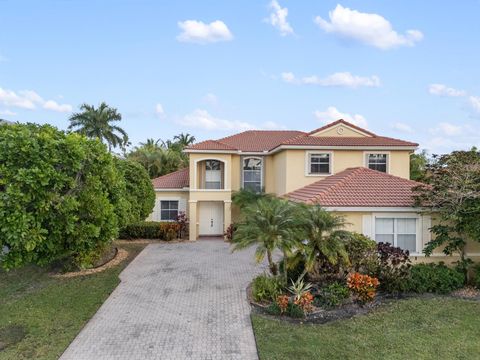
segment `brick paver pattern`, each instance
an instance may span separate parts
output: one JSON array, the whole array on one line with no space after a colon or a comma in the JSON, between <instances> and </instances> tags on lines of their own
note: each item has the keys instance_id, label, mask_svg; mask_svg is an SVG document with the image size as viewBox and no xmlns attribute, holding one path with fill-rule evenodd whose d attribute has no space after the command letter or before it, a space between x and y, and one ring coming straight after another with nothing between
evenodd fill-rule
<instances>
[{"instance_id":1,"label":"brick paver pattern","mask_svg":"<svg viewBox=\"0 0 480 360\"><path fill-rule=\"evenodd\" d=\"M219 240L201 240L191 243L150 244L138 255L120 275L121 281L119 285L62 355L61 360L78 360L111 359L119 360L150 359L174 360L187 359L200 360L258 359L250 317L250 307L246 298L246 287L256 273L262 272L266 267L254 264L253 248L231 253L229 244Z\"/></svg>"}]
</instances>

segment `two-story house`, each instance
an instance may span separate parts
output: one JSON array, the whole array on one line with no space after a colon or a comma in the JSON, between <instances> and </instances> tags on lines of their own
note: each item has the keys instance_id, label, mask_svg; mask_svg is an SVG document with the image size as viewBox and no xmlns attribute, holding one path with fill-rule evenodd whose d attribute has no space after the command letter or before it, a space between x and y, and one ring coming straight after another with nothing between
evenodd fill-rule
<instances>
[{"instance_id":1,"label":"two-story house","mask_svg":"<svg viewBox=\"0 0 480 360\"><path fill-rule=\"evenodd\" d=\"M231 193L244 187L275 194L296 202L317 203L329 210L345 216L349 229L369 236L377 241L389 242L410 251L412 255L421 255L422 248L430 239L431 216L413 207L412 189L417 183L410 180L410 156L417 147L416 143L380 136L342 120L330 124L307 133L299 131L247 131L217 140L207 140L191 146L186 149L190 159L190 167L152 180L157 198L151 220L164 221L173 220L179 211L185 211L190 221L189 234L191 241L203 236L213 236L222 235L226 229L238 216L237 210L232 208Z\"/></svg>"}]
</instances>

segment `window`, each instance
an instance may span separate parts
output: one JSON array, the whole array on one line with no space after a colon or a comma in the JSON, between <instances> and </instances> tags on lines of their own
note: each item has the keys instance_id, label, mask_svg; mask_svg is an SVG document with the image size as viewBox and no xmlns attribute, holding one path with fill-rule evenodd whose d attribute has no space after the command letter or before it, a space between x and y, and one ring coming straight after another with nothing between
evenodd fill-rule
<instances>
[{"instance_id":1,"label":"window","mask_svg":"<svg viewBox=\"0 0 480 360\"><path fill-rule=\"evenodd\" d=\"M205 160L205 189L221 189L221 165L220 161L216 160Z\"/></svg>"},{"instance_id":2,"label":"window","mask_svg":"<svg viewBox=\"0 0 480 360\"><path fill-rule=\"evenodd\" d=\"M313 154L309 154L309 174L330 174L330 154L328 153L317 153Z\"/></svg>"},{"instance_id":3,"label":"window","mask_svg":"<svg viewBox=\"0 0 480 360\"><path fill-rule=\"evenodd\" d=\"M387 172L387 165L388 155L386 154L367 154L367 160L366 158L367 163L367 167L370 169L375 170L382 172Z\"/></svg>"},{"instance_id":4,"label":"window","mask_svg":"<svg viewBox=\"0 0 480 360\"><path fill-rule=\"evenodd\" d=\"M258 193L262 191L262 158L243 158L243 189L250 189Z\"/></svg>"},{"instance_id":5,"label":"window","mask_svg":"<svg viewBox=\"0 0 480 360\"><path fill-rule=\"evenodd\" d=\"M394 246L399 247L412 253L416 253L417 222L417 218L375 218L375 240L378 242L390 243Z\"/></svg>"},{"instance_id":6,"label":"window","mask_svg":"<svg viewBox=\"0 0 480 360\"><path fill-rule=\"evenodd\" d=\"M178 212L178 207L179 201L164 201L162 200L160 204L161 212L161 218L159 218L163 221L173 221L177 220Z\"/></svg>"}]
</instances>

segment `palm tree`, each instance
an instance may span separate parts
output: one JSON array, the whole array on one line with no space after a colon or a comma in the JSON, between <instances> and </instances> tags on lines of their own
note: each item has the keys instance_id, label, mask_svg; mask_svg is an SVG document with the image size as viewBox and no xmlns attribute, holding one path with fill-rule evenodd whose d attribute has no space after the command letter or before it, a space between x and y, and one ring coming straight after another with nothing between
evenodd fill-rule
<instances>
[{"instance_id":1,"label":"palm tree","mask_svg":"<svg viewBox=\"0 0 480 360\"><path fill-rule=\"evenodd\" d=\"M94 105L82 104L80 107L81 112L73 114L70 118L70 124L68 129L74 129L75 132L79 133L91 138L96 138L103 142L105 141L108 145L109 151L117 146L124 150L126 145L128 145L128 134L120 127L111 123L121 121L122 117L116 108L109 107L104 101L96 109Z\"/></svg>"},{"instance_id":2,"label":"palm tree","mask_svg":"<svg viewBox=\"0 0 480 360\"><path fill-rule=\"evenodd\" d=\"M239 224L232 241L234 245L233 251L244 249L251 246L256 245L255 260L260 263L266 256L272 275L278 275L278 265L274 262L272 254L277 249L282 251L285 259L298 244L299 236L298 225L299 223L298 218L295 214L295 206L285 200L274 198L261 198L255 203L245 207L243 211L245 218L243 222Z\"/></svg>"},{"instance_id":3,"label":"palm tree","mask_svg":"<svg viewBox=\"0 0 480 360\"><path fill-rule=\"evenodd\" d=\"M241 190L235 191L232 195L232 200L233 204L237 206L241 209L256 203L258 200L267 198L272 199L273 195L263 192L259 193L251 189L242 188Z\"/></svg>"},{"instance_id":4,"label":"palm tree","mask_svg":"<svg viewBox=\"0 0 480 360\"><path fill-rule=\"evenodd\" d=\"M181 148L184 148L194 143L196 139L194 139L196 138L188 133L184 134L185 133L181 133L178 135L174 136L174 138L173 139L183 147Z\"/></svg>"},{"instance_id":5,"label":"palm tree","mask_svg":"<svg viewBox=\"0 0 480 360\"><path fill-rule=\"evenodd\" d=\"M302 247L297 253L295 257L298 261L299 257L305 262L305 270L303 275L308 272L311 278L319 278L322 268L326 266L334 266L341 262L349 264L348 254L343 241L348 237L350 233L344 229L346 223L343 217L328 212L319 205L298 205L301 214L303 235L305 240Z\"/></svg>"}]
</instances>

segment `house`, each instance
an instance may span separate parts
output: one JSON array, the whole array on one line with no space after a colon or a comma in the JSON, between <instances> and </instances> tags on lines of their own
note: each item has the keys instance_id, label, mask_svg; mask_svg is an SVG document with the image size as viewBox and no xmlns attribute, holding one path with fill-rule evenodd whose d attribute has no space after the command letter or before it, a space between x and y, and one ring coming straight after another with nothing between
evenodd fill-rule
<instances>
[{"instance_id":1,"label":"house","mask_svg":"<svg viewBox=\"0 0 480 360\"><path fill-rule=\"evenodd\" d=\"M377 135L343 120L339 120L308 133L297 131L247 131L217 140L208 140L192 145L185 150L189 155L190 167L152 180L156 193L156 204L150 219L158 221L174 220L179 211L185 211L190 221L189 235L191 241L203 236L220 236L238 215L238 210L232 207L231 197L233 192L243 187L275 194L296 202L317 203L328 209L346 217L348 229L367 235L377 241L389 242L404 249L408 249L413 256L421 256L424 245L431 240L430 228L432 223L431 215L413 207L412 188L419 183L410 180L410 156L417 147L416 143Z\"/></svg>"}]
</instances>

